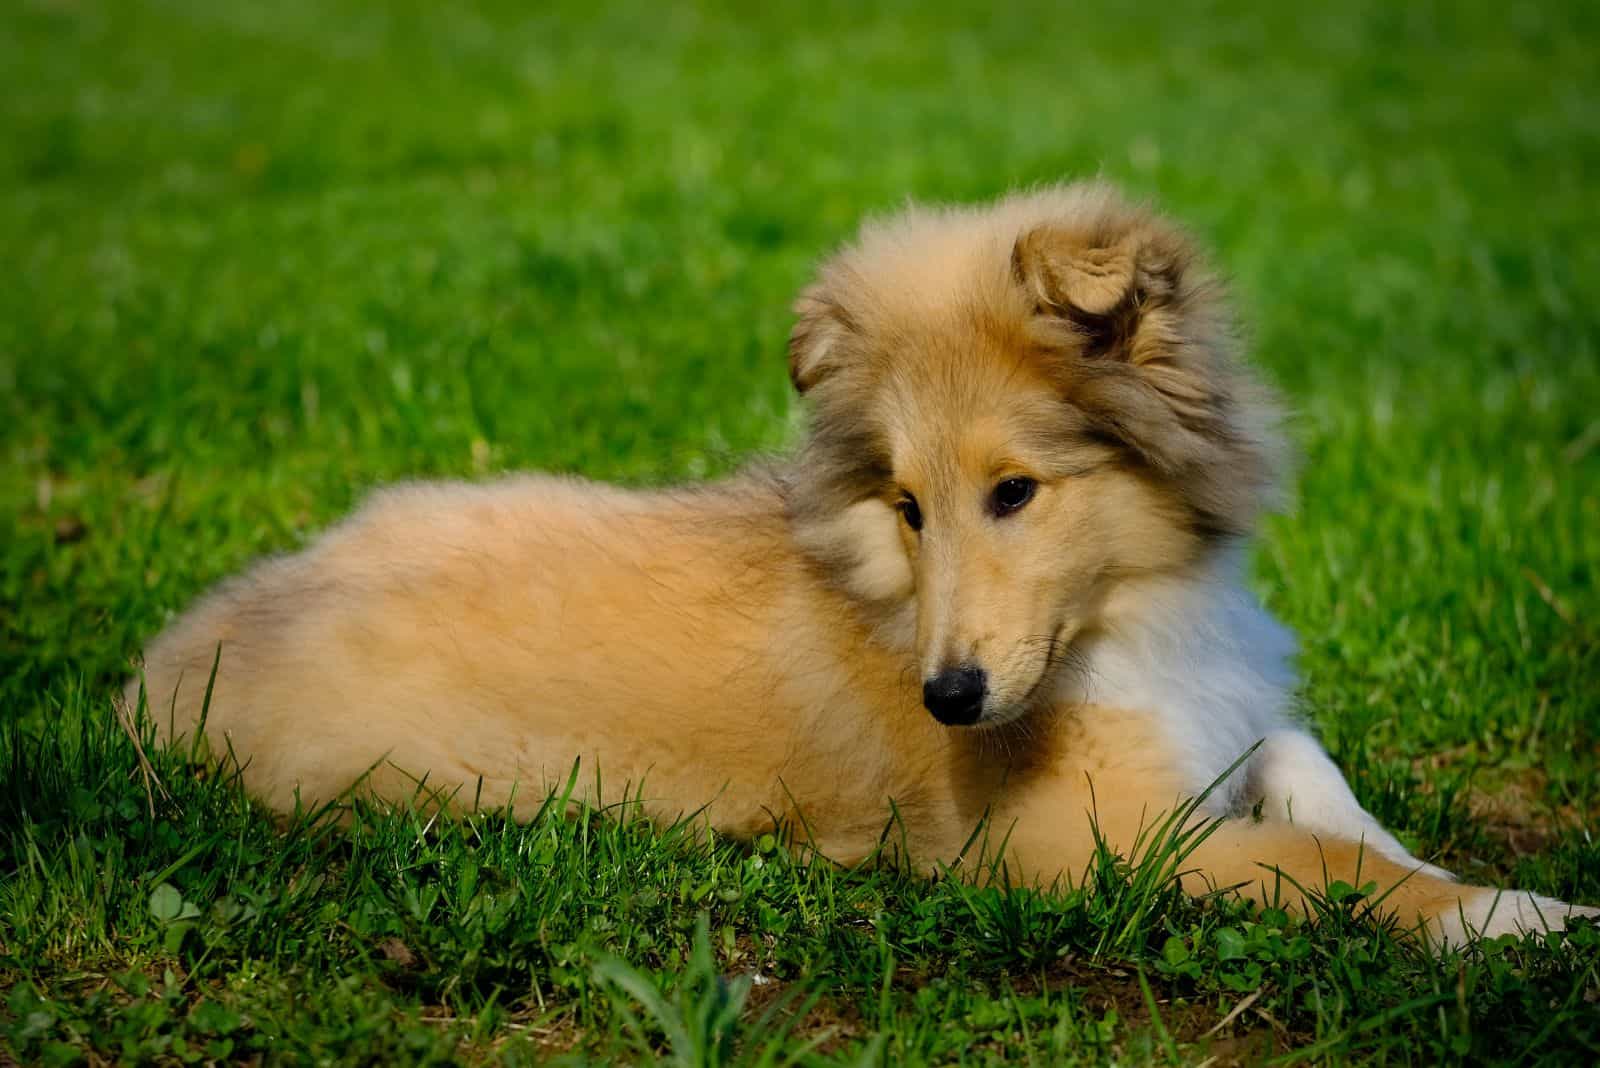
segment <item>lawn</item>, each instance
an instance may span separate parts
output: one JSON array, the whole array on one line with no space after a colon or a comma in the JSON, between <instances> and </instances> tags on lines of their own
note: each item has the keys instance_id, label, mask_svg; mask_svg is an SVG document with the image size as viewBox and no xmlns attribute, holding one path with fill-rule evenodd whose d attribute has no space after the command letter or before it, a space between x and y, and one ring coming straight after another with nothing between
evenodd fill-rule
<instances>
[{"instance_id":1,"label":"lawn","mask_svg":"<svg viewBox=\"0 0 1600 1068\"><path fill-rule=\"evenodd\" d=\"M1098 173L1159 202L1200 234L1230 278L1257 359L1292 402L1300 460L1293 499L1253 553L1255 588L1302 636L1305 708L1364 802L1411 846L1468 876L1600 904L1600 163L1600 7L1590 4L1159 5L998 5L980 14L932 3L687 11L646 3L600 5L14 0L0 17L0 458L0 1062L301 1060L337 1063L679 1058L678 1063L1343 1062L1594 1061L1600 1057L1600 927L1438 959L1395 941L1352 895L1330 903L1317 924L1182 898L1107 861L1078 888L1038 896L803 865L769 841L743 847L608 818L444 821L362 812L347 824L272 821L223 776L197 777L157 751L151 780L109 706L132 653L197 592L262 554L302 545L376 484L541 467L642 484L713 475L794 440L801 416L784 373L789 303L814 261L869 214L914 198L974 200L1023 184Z\"/></svg>"}]
</instances>

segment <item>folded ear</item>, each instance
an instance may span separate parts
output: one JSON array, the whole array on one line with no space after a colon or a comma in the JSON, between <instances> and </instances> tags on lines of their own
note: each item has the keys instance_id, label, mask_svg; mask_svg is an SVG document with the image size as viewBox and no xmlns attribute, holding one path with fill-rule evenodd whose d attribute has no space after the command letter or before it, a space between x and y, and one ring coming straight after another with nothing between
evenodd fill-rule
<instances>
[{"instance_id":1,"label":"folded ear","mask_svg":"<svg viewBox=\"0 0 1600 1068\"><path fill-rule=\"evenodd\" d=\"M1273 405L1238 363L1222 300L1187 239L1177 229L1142 211L1111 203L1078 219L1042 224L1019 235L1012 252L1012 274L1032 304L1030 331L1059 368L1064 391L1087 416L1177 483L1208 525L1224 531L1243 530L1273 481L1277 450L1270 424Z\"/></svg>"},{"instance_id":2,"label":"folded ear","mask_svg":"<svg viewBox=\"0 0 1600 1068\"><path fill-rule=\"evenodd\" d=\"M1013 272L1036 304L1036 314L1070 328L1089 356L1106 356L1138 364L1173 355L1172 348L1184 340L1182 329L1186 301L1194 296L1193 255L1178 233L1145 220L1100 219L1086 225L1044 224L1025 232L1016 240L1012 257Z\"/></svg>"},{"instance_id":3,"label":"folded ear","mask_svg":"<svg viewBox=\"0 0 1600 1068\"><path fill-rule=\"evenodd\" d=\"M804 394L824 378L836 365L841 344L850 330L848 318L841 306L831 296L823 283L814 283L801 292L793 307L797 320L791 331L788 347L791 380L797 392Z\"/></svg>"},{"instance_id":4,"label":"folded ear","mask_svg":"<svg viewBox=\"0 0 1600 1068\"><path fill-rule=\"evenodd\" d=\"M1013 248L1013 273L1035 303L1034 328L1040 339L1082 357L1076 377L1085 386L1121 365L1165 403L1180 426L1191 431L1213 430L1226 418L1229 388L1228 341L1219 299L1186 240L1179 232L1149 216L1124 211L1086 220L1083 225L1045 224L1021 234Z\"/></svg>"}]
</instances>

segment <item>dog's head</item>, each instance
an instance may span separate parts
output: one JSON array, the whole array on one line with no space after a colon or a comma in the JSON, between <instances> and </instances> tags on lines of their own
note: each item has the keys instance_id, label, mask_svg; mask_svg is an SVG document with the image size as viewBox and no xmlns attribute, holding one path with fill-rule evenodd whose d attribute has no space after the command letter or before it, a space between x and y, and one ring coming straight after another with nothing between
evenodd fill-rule
<instances>
[{"instance_id":1,"label":"dog's head","mask_svg":"<svg viewBox=\"0 0 1600 1068\"><path fill-rule=\"evenodd\" d=\"M1218 544L1247 534L1273 486L1277 455L1271 401L1238 363L1219 294L1181 232L1101 186L1089 184L1020 195L980 209L919 210L866 226L857 242L830 260L800 298L790 348L792 381L811 403L811 433L795 469L790 508L802 546L834 582L876 613L891 640L914 641L929 710L944 723L1002 724L1031 709L1120 581L1191 568Z\"/></svg>"}]
</instances>

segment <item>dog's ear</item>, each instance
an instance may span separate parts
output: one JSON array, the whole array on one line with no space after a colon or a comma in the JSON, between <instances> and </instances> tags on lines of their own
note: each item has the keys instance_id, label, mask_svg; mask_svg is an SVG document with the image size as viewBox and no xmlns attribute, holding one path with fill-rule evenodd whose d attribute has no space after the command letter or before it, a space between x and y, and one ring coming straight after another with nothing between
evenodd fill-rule
<instances>
[{"instance_id":1,"label":"dog's ear","mask_svg":"<svg viewBox=\"0 0 1600 1068\"><path fill-rule=\"evenodd\" d=\"M1141 431L1146 439L1159 437L1170 448L1181 443L1184 433L1215 433L1227 416L1229 384L1227 350L1230 345L1219 298L1183 234L1153 218L1124 209L1089 219L1084 225L1043 224L1020 235L1012 253L1012 271L1034 305L1033 326L1040 341L1070 356L1078 399L1126 415L1131 401L1136 409L1164 411L1171 419L1144 419L1126 431ZM1095 392L1117 394L1102 406L1091 403Z\"/></svg>"},{"instance_id":2,"label":"dog's ear","mask_svg":"<svg viewBox=\"0 0 1600 1068\"><path fill-rule=\"evenodd\" d=\"M793 307L797 318L788 342L790 377L797 392L804 395L836 367L842 343L850 331L849 319L843 309L832 297L823 283L815 283L802 290Z\"/></svg>"},{"instance_id":3,"label":"dog's ear","mask_svg":"<svg viewBox=\"0 0 1600 1068\"><path fill-rule=\"evenodd\" d=\"M1153 223L1101 219L1084 226L1045 224L1024 232L1015 243L1012 255L1012 272L1035 304L1036 315L1066 325L1087 356L1114 358L1139 366L1174 357L1183 340L1184 318L1197 297L1192 253L1181 235Z\"/></svg>"},{"instance_id":4,"label":"dog's ear","mask_svg":"<svg viewBox=\"0 0 1600 1068\"><path fill-rule=\"evenodd\" d=\"M1126 443L1154 467L1179 482L1211 527L1232 532L1246 528L1258 502L1273 482L1278 449L1266 416L1273 404L1238 369L1232 353L1234 345L1219 292L1181 231L1144 212L1111 203L1077 223L1047 223L1021 233L1012 249L1011 272L1032 306L1030 330L1045 352L1052 353L1070 399L1108 434Z\"/></svg>"}]
</instances>

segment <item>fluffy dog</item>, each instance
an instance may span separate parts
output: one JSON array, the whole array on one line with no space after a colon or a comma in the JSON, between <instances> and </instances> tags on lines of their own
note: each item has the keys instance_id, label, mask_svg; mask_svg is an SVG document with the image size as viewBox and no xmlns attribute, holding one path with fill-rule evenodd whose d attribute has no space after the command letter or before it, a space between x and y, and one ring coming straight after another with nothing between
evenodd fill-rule
<instances>
[{"instance_id":1,"label":"fluffy dog","mask_svg":"<svg viewBox=\"0 0 1600 1068\"><path fill-rule=\"evenodd\" d=\"M1273 401L1239 360L1220 292L1176 227L1092 184L1020 194L980 208L916 209L865 227L800 297L789 352L792 381L810 403L810 432L794 457L703 486L637 492L556 477L518 476L487 484L412 484L386 490L303 552L265 563L210 594L149 646L142 680L163 733L194 740L214 660L218 663L203 733L211 753L240 760L248 789L279 810L338 798L355 787L392 802L415 800L418 786L491 807L556 788L581 761L576 800L602 805L630 796L660 821L701 810L717 831L737 836L803 826L811 848L846 865L875 854L893 807L900 841L918 864L955 863L985 818L1013 881L1079 879L1095 854L1095 831L1124 854L1143 850L1162 811L1219 824L1190 840L1181 880L1194 893L1227 886L1305 909L1301 888L1374 881L1401 922L1443 940L1561 925L1579 909L1531 894L1468 886L1413 857L1362 808L1325 752L1293 718L1292 640L1243 587L1240 548L1273 493L1280 466Z\"/></svg>"}]
</instances>

